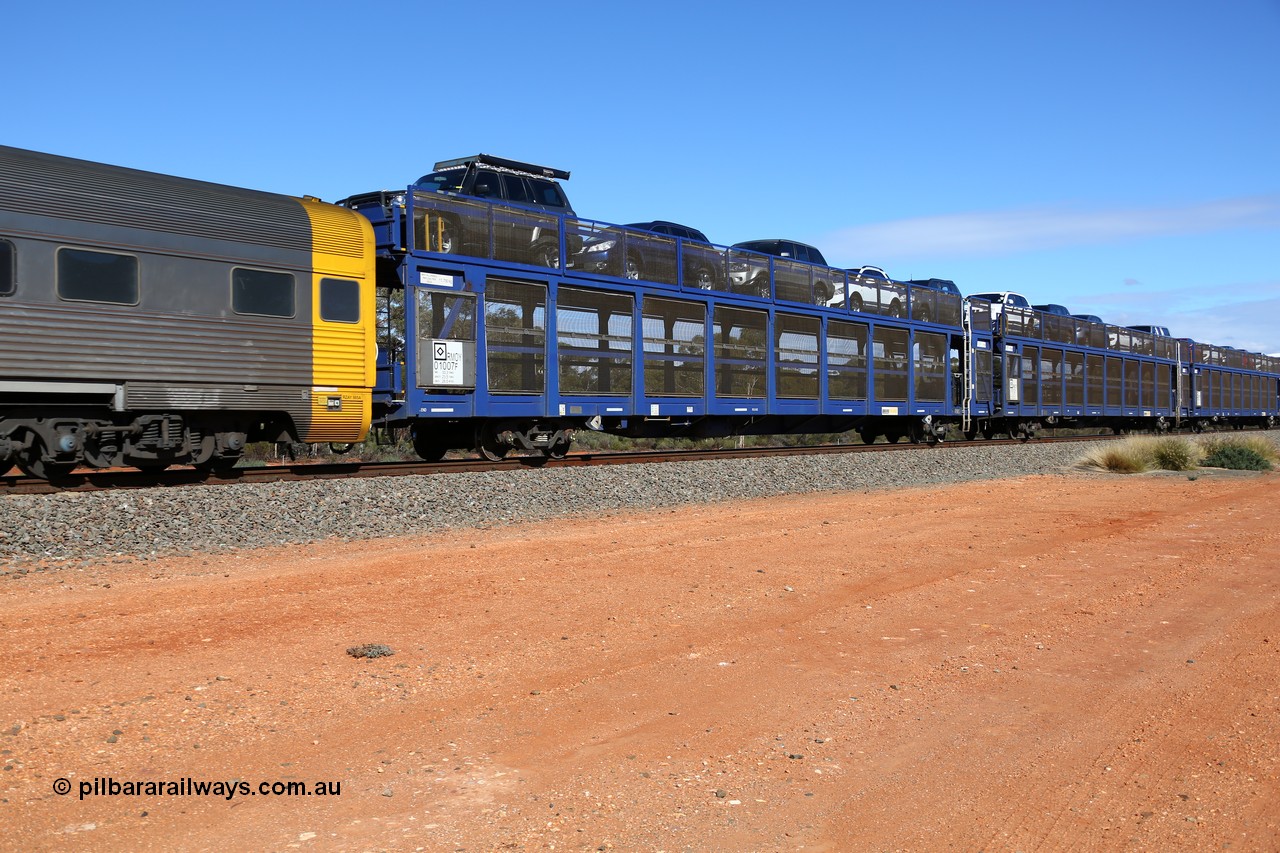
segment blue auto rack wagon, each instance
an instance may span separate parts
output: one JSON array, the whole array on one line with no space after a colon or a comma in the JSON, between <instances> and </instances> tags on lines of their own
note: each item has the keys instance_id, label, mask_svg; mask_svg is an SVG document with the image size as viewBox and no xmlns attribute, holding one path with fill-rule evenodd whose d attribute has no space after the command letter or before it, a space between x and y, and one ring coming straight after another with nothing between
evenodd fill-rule
<instances>
[{"instance_id":1,"label":"blue auto rack wagon","mask_svg":"<svg viewBox=\"0 0 1280 853\"><path fill-rule=\"evenodd\" d=\"M377 247L381 330L373 415L378 426L410 429L419 455L435 459L451 448L474 449L495 460L514 449L553 459L566 453L576 430L593 429L628 436L704 437L725 435L857 431L864 441L938 440L949 426L969 437L1003 431L1028 439L1040 426L1196 422L1211 410L1191 406L1196 370L1215 376L1245 369L1197 363L1191 342L1013 307L996 314L991 304L923 283L909 283L581 217L547 183L567 179L569 172L481 155L437 164L444 168L401 190L366 193L341 201L372 221ZM1275 414L1276 381L1241 384L1257 418ZM485 184L458 179L449 169L485 170ZM512 192L499 200L487 194L500 182ZM1221 389L1207 403L1224 400Z\"/></svg>"}]
</instances>

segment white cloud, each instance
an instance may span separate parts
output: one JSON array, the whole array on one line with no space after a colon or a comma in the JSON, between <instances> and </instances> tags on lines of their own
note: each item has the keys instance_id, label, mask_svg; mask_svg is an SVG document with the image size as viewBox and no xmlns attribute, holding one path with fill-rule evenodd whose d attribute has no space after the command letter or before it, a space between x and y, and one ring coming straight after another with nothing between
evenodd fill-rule
<instances>
[{"instance_id":1,"label":"white cloud","mask_svg":"<svg viewBox=\"0 0 1280 853\"><path fill-rule=\"evenodd\" d=\"M1280 346L1280 330L1274 318L1280 317L1280 280L1183 287L1156 292L1128 288L1107 293L1093 294L1089 309L1120 325L1139 323L1165 325L1178 337L1189 337L1199 341L1233 346L1256 352L1273 352Z\"/></svg>"},{"instance_id":2,"label":"white cloud","mask_svg":"<svg viewBox=\"0 0 1280 853\"><path fill-rule=\"evenodd\" d=\"M1052 208L963 213L916 218L840 229L820 241L832 256L863 256L870 250L880 259L939 256L999 256L1022 252L1109 243L1153 237L1199 234L1241 228L1280 228L1280 195L1260 195L1174 207L1087 211Z\"/></svg>"}]
</instances>

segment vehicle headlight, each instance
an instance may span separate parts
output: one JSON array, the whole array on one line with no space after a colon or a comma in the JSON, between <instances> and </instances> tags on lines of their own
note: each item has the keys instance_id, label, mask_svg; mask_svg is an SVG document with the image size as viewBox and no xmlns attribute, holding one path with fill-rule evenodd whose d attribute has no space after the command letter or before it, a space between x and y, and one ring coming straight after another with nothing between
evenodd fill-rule
<instances>
[{"instance_id":1,"label":"vehicle headlight","mask_svg":"<svg viewBox=\"0 0 1280 853\"><path fill-rule=\"evenodd\" d=\"M590 252L594 252L607 251L613 248L616 244L616 240L608 240L594 243L593 243L585 247L583 251Z\"/></svg>"}]
</instances>

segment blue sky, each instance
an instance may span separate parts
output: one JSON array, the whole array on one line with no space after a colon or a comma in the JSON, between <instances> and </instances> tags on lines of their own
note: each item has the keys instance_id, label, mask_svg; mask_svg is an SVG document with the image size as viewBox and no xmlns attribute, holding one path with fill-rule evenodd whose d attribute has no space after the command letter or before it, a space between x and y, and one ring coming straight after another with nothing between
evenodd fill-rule
<instances>
[{"instance_id":1,"label":"blue sky","mask_svg":"<svg viewBox=\"0 0 1280 853\"><path fill-rule=\"evenodd\" d=\"M6 12L6 98L0 114L0 143L241 186L334 199L360 191L406 186L440 160L482 151L571 170L567 191L579 215L615 223L665 218L699 227L716 243L784 236L817 245L835 266L877 264L896 278L951 277L966 292L1010 290L1117 322L1167 324L1179 335L1260 351L1280 352L1280 0L1008 2L576 2L386 3L26 4Z\"/></svg>"}]
</instances>

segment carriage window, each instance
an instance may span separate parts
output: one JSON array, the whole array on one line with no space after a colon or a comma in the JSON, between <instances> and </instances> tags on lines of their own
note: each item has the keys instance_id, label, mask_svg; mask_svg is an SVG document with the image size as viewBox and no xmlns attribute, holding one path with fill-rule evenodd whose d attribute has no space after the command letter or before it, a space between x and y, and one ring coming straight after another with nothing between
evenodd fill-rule
<instances>
[{"instance_id":1,"label":"carriage window","mask_svg":"<svg viewBox=\"0 0 1280 853\"><path fill-rule=\"evenodd\" d=\"M15 290L16 272L16 256L13 244L6 240L0 239L0 296L12 294Z\"/></svg>"},{"instance_id":2,"label":"carriage window","mask_svg":"<svg viewBox=\"0 0 1280 853\"><path fill-rule=\"evenodd\" d=\"M56 254L57 294L61 299L135 305L139 302L138 262L135 256L96 251L62 248Z\"/></svg>"},{"instance_id":3,"label":"carriage window","mask_svg":"<svg viewBox=\"0 0 1280 853\"><path fill-rule=\"evenodd\" d=\"M236 268L232 272L232 308L235 313L279 317L294 317L294 278L293 274L250 269Z\"/></svg>"},{"instance_id":4,"label":"carriage window","mask_svg":"<svg viewBox=\"0 0 1280 853\"><path fill-rule=\"evenodd\" d=\"M356 281L327 278L323 278L320 284L320 315L323 320L333 322L356 323L360 320L359 287Z\"/></svg>"}]
</instances>

